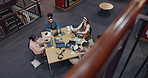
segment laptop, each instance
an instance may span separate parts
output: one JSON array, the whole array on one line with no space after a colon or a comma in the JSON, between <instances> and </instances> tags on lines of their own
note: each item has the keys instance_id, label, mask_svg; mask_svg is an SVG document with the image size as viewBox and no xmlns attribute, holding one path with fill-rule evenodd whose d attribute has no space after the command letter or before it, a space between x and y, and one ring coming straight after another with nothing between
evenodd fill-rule
<instances>
[{"instance_id":1,"label":"laptop","mask_svg":"<svg viewBox=\"0 0 148 78\"><path fill-rule=\"evenodd\" d=\"M47 44L47 47L52 47L53 45L53 41L52 36L50 40Z\"/></svg>"}]
</instances>

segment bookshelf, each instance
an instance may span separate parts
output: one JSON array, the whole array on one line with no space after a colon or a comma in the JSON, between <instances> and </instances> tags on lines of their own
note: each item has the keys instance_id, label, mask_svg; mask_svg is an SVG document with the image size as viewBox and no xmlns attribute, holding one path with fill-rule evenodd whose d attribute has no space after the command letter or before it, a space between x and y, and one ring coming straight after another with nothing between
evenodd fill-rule
<instances>
[{"instance_id":1,"label":"bookshelf","mask_svg":"<svg viewBox=\"0 0 148 78\"><path fill-rule=\"evenodd\" d=\"M57 8L58 8L64 11L67 11L82 1L84 0L55 0L56 9Z\"/></svg>"}]
</instances>

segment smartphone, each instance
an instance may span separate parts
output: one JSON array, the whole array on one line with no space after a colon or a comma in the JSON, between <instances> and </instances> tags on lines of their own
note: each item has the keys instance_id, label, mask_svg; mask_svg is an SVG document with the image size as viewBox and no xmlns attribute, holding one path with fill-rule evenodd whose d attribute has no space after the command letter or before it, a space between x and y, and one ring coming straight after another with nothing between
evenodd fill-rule
<instances>
[{"instance_id":1,"label":"smartphone","mask_svg":"<svg viewBox=\"0 0 148 78\"><path fill-rule=\"evenodd\" d=\"M83 36L78 36L78 38L83 39Z\"/></svg>"},{"instance_id":2,"label":"smartphone","mask_svg":"<svg viewBox=\"0 0 148 78\"><path fill-rule=\"evenodd\" d=\"M48 39L44 40L47 41L48 41Z\"/></svg>"}]
</instances>

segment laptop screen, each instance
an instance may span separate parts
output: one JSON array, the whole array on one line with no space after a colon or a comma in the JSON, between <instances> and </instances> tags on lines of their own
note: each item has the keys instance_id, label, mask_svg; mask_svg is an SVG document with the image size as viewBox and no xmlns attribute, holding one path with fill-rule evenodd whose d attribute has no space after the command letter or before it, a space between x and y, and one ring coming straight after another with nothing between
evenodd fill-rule
<instances>
[{"instance_id":1,"label":"laptop screen","mask_svg":"<svg viewBox=\"0 0 148 78\"><path fill-rule=\"evenodd\" d=\"M51 40L47 43L48 46L46 47L52 47L53 45L53 40L51 36Z\"/></svg>"}]
</instances>

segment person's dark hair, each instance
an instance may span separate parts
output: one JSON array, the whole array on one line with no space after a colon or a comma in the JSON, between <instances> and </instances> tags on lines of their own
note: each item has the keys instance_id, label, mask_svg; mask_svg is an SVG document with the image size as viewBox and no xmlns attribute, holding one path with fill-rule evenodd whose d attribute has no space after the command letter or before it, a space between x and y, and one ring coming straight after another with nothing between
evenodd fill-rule
<instances>
[{"instance_id":1,"label":"person's dark hair","mask_svg":"<svg viewBox=\"0 0 148 78\"><path fill-rule=\"evenodd\" d=\"M89 43L87 42L83 42L82 45L84 47L89 47Z\"/></svg>"},{"instance_id":2,"label":"person's dark hair","mask_svg":"<svg viewBox=\"0 0 148 78\"><path fill-rule=\"evenodd\" d=\"M51 19L53 18L53 14L52 13L48 13L47 16L50 20Z\"/></svg>"},{"instance_id":3,"label":"person's dark hair","mask_svg":"<svg viewBox=\"0 0 148 78\"><path fill-rule=\"evenodd\" d=\"M29 40L35 41L35 40L37 36L33 34L33 36L32 34L29 38Z\"/></svg>"}]
</instances>

